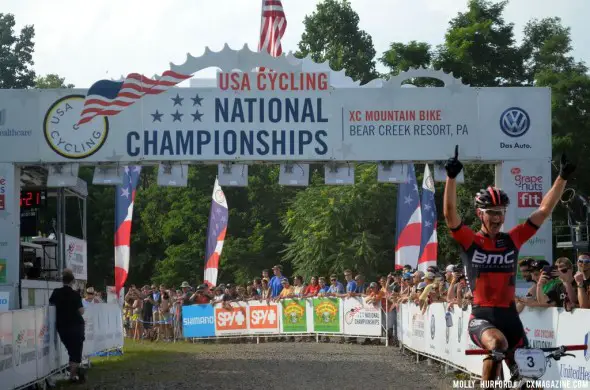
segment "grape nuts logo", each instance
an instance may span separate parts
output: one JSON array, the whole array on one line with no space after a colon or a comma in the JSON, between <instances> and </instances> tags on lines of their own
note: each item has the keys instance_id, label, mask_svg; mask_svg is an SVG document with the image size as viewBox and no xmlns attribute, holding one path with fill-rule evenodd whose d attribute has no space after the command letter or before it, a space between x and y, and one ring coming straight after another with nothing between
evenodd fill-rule
<instances>
[{"instance_id":1,"label":"grape nuts logo","mask_svg":"<svg viewBox=\"0 0 590 390\"><path fill-rule=\"evenodd\" d=\"M529 130L531 122L528 113L522 109L518 107L510 107L503 112L500 118L500 127L503 133L510 137L518 138L522 136Z\"/></svg>"}]
</instances>

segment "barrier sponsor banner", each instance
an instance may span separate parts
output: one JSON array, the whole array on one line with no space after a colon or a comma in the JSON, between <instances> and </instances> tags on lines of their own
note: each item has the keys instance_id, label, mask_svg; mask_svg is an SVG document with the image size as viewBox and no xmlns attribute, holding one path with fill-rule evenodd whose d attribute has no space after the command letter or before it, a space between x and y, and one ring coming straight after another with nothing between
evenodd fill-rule
<instances>
[{"instance_id":1,"label":"barrier sponsor banner","mask_svg":"<svg viewBox=\"0 0 590 390\"><path fill-rule=\"evenodd\" d=\"M229 302L230 308L226 308L221 304L217 304L214 306L215 324L215 335L243 335L248 334L248 323L247 319L249 315L249 308L246 302Z\"/></svg>"},{"instance_id":2,"label":"barrier sponsor banner","mask_svg":"<svg viewBox=\"0 0 590 390\"><path fill-rule=\"evenodd\" d=\"M209 304L203 304L199 305L182 306L182 312L183 334L186 337L211 337L215 336L215 315L213 306Z\"/></svg>"},{"instance_id":3,"label":"barrier sponsor banner","mask_svg":"<svg viewBox=\"0 0 590 390\"><path fill-rule=\"evenodd\" d=\"M281 331L285 333L304 333L308 332L307 304L307 300L295 300L287 299L281 301Z\"/></svg>"},{"instance_id":4,"label":"barrier sponsor banner","mask_svg":"<svg viewBox=\"0 0 590 390\"><path fill-rule=\"evenodd\" d=\"M354 298L347 298L343 300L343 313L344 317L343 332L345 334L375 336L381 336L381 328L382 324L381 307L380 302L376 305L370 303L366 303L366 297L356 297Z\"/></svg>"},{"instance_id":5,"label":"barrier sponsor banner","mask_svg":"<svg viewBox=\"0 0 590 390\"><path fill-rule=\"evenodd\" d=\"M12 321L13 334L13 373L15 376L15 384L23 384L32 378L37 378L37 365L36 334L35 309L13 311Z\"/></svg>"},{"instance_id":6,"label":"barrier sponsor banner","mask_svg":"<svg viewBox=\"0 0 590 390\"><path fill-rule=\"evenodd\" d=\"M278 304L264 301L250 301L249 306L248 327L251 333L255 334L266 333L278 333L280 328L279 325L279 313Z\"/></svg>"},{"instance_id":7,"label":"barrier sponsor banner","mask_svg":"<svg viewBox=\"0 0 590 390\"><path fill-rule=\"evenodd\" d=\"M340 307L341 300L337 298L313 298L313 321L314 331L320 333L340 333L341 330L342 314Z\"/></svg>"},{"instance_id":8,"label":"barrier sponsor banner","mask_svg":"<svg viewBox=\"0 0 590 390\"><path fill-rule=\"evenodd\" d=\"M465 356L465 349L479 349L469 338L467 327L471 313L470 309L463 311L455 304L451 312L452 324L448 327L445 313L448 307L445 303L436 303L429 306L424 316L421 316L418 307L413 304L404 304L399 306L402 328L400 332L403 345L463 368L476 375L481 375L483 356ZM537 348L551 346L586 344L590 347L590 328L580 324L590 324L590 310L577 309L569 313L560 308L527 308L519 314L531 346ZM588 351L573 351L574 357L566 357L547 366L546 373L541 379L547 381L588 381L586 382L576 382L576 388L590 388L590 350ZM422 331L421 321L425 322L426 331ZM505 375L508 375L508 367L504 364ZM408 323L415 326L408 330Z\"/></svg>"},{"instance_id":9,"label":"barrier sponsor banner","mask_svg":"<svg viewBox=\"0 0 590 390\"><path fill-rule=\"evenodd\" d=\"M68 268L72 269L74 276L77 280L87 280L87 246L86 241L65 234L66 262Z\"/></svg>"},{"instance_id":10,"label":"barrier sponsor banner","mask_svg":"<svg viewBox=\"0 0 590 390\"><path fill-rule=\"evenodd\" d=\"M50 347L55 344L53 338L56 334L52 334L51 330L54 330L54 327L50 327L50 320L56 321L54 317L50 319L49 307L35 308L35 318L37 338L37 343L36 347L37 353L37 376L41 377L49 374L52 369L52 364L55 360L55 349Z\"/></svg>"},{"instance_id":11,"label":"barrier sponsor banner","mask_svg":"<svg viewBox=\"0 0 590 390\"><path fill-rule=\"evenodd\" d=\"M13 362L13 347L12 312L7 312L5 313L0 313L0 383L7 388L14 388Z\"/></svg>"},{"instance_id":12,"label":"barrier sponsor banner","mask_svg":"<svg viewBox=\"0 0 590 390\"><path fill-rule=\"evenodd\" d=\"M533 211L539 207L542 197L548 192L552 185L551 178L551 168L550 159L540 159L536 160L503 161L501 165L500 181L499 185L507 194L512 201L507 211L503 230L508 231L515 226L525 222ZM539 229L536 234L521 247L519 257L534 257L538 259L544 259L552 263L552 226L550 218ZM523 285L523 281L519 277L518 286Z\"/></svg>"}]
</instances>

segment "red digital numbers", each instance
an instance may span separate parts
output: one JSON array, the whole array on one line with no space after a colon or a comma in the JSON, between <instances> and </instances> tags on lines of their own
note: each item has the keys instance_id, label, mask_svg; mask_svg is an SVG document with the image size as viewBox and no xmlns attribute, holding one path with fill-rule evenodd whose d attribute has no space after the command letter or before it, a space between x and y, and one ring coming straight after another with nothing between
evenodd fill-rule
<instances>
[{"instance_id":1,"label":"red digital numbers","mask_svg":"<svg viewBox=\"0 0 590 390\"><path fill-rule=\"evenodd\" d=\"M22 191L20 199L20 207L24 209L32 208L40 206L43 204L44 197L42 191Z\"/></svg>"}]
</instances>

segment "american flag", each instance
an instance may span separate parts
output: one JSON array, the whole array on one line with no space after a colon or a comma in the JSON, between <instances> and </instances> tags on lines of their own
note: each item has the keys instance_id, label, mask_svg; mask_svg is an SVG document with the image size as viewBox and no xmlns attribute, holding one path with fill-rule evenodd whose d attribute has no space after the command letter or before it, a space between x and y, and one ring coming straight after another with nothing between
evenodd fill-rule
<instances>
[{"instance_id":1,"label":"american flag","mask_svg":"<svg viewBox=\"0 0 590 390\"><path fill-rule=\"evenodd\" d=\"M95 116L114 116L146 95L156 95L166 91L173 86L193 76L191 75L185 75L169 70L164 72L159 80L151 79L137 73L131 73L124 80L120 82L108 80L101 80L93 84L88 91L81 114L81 117L77 125L81 125L91 121Z\"/></svg>"},{"instance_id":2,"label":"american flag","mask_svg":"<svg viewBox=\"0 0 590 390\"><path fill-rule=\"evenodd\" d=\"M130 257L130 245L133 210L137 187L141 170L141 166L126 166L122 185L116 187L115 214L115 291L118 296L128 276Z\"/></svg>"},{"instance_id":3,"label":"american flag","mask_svg":"<svg viewBox=\"0 0 590 390\"><path fill-rule=\"evenodd\" d=\"M397 206L396 237L395 268L397 271L407 264L415 268L417 265L420 252L421 230L421 214L419 193L415 175L415 169L413 164L407 164L407 177L405 182L399 185L398 192Z\"/></svg>"},{"instance_id":4,"label":"american flag","mask_svg":"<svg viewBox=\"0 0 590 390\"><path fill-rule=\"evenodd\" d=\"M426 271L428 267L437 263L437 252L438 248L437 235L437 214L435 202L435 192L433 175L427 163L425 167L422 189L421 213L422 217L421 246L421 252L418 263L418 268L423 271Z\"/></svg>"},{"instance_id":5,"label":"american flag","mask_svg":"<svg viewBox=\"0 0 590 390\"><path fill-rule=\"evenodd\" d=\"M286 30L287 22L281 1L279 0L263 0L262 5L260 39L258 48L259 52L265 51L274 57L281 56L282 52L281 40ZM262 67L258 70L265 71Z\"/></svg>"},{"instance_id":6,"label":"american flag","mask_svg":"<svg viewBox=\"0 0 590 390\"><path fill-rule=\"evenodd\" d=\"M228 224L228 204L222 189L219 184L216 177L212 198L212 203L210 212L206 246L206 258L204 274L204 282L210 286L215 286L217 281L219 261L221 255Z\"/></svg>"}]
</instances>

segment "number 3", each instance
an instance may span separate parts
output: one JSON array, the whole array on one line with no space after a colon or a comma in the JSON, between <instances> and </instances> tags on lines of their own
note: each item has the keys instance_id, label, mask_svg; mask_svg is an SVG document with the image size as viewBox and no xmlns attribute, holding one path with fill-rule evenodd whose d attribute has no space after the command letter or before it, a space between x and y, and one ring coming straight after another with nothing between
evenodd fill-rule
<instances>
[{"instance_id":1,"label":"number 3","mask_svg":"<svg viewBox=\"0 0 590 390\"><path fill-rule=\"evenodd\" d=\"M531 368L534 367L535 363L534 365L534 358L532 356L528 356L530 357L527 357L527 366Z\"/></svg>"}]
</instances>

